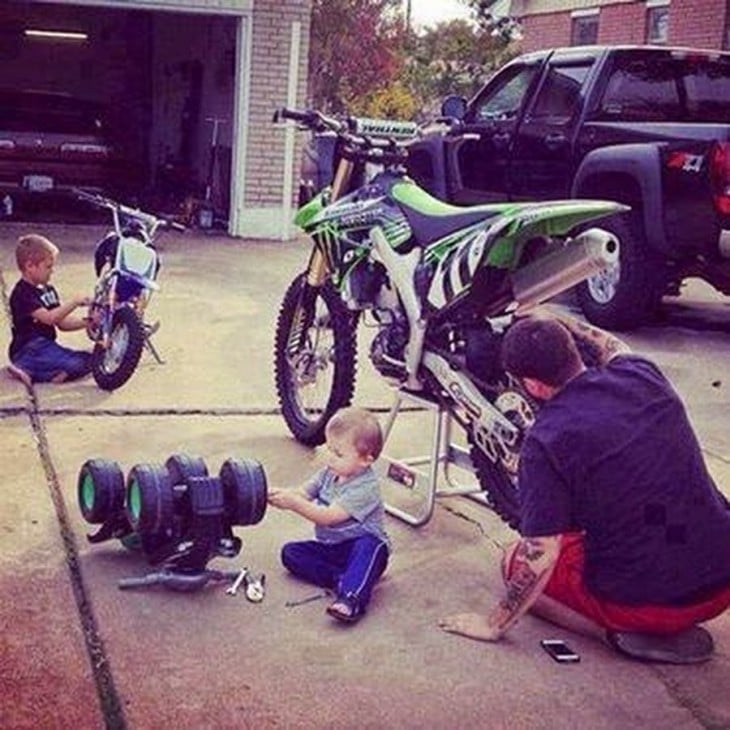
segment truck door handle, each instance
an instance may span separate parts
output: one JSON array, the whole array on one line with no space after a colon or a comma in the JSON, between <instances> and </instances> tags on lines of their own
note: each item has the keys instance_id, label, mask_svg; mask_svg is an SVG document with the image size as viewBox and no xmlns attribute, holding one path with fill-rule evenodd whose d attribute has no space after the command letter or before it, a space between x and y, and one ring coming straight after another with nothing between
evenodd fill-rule
<instances>
[{"instance_id":1,"label":"truck door handle","mask_svg":"<svg viewBox=\"0 0 730 730\"><path fill-rule=\"evenodd\" d=\"M550 149L555 149L563 145L566 141L566 136L561 133L554 133L546 136L545 141L546 146Z\"/></svg>"},{"instance_id":2,"label":"truck door handle","mask_svg":"<svg viewBox=\"0 0 730 730\"><path fill-rule=\"evenodd\" d=\"M506 147L509 143L511 139L511 135L508 131L503 133L497 133L492 136L492 140L496 148L502 148Z\"/></svg>"}]
</instances>

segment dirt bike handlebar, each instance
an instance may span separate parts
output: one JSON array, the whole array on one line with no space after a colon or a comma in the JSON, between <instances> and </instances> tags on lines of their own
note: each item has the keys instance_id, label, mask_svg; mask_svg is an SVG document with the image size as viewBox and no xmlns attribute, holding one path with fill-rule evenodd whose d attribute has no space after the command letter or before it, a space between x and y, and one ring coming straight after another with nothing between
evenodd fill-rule
<instances>
[{"instance_id":1,"label":"dirt bike handlebar","mask_svg":"<svg viewBox=\"0 0 730 730\"><path fill-rule=\"evenodd\" d=\"M416 137L418 129L417 124L393 120L354 117L334 118L315 110L301 110L282 108L274 112L273 121L292 120L313 132L329 131L335 133L343 145L343 156L351 159L388 165L403 163L407 157L406 139Z\"/></svg>"},{"instance_id":2,"label":"dirt bike handlebar","mask_svg":"<svg viewBox=\"0 0 730 730\"><path fill-rule=\"evenodd\" d=\"M78 189L74 189L73 194L79 199L89 203L97 207L109 209L113 214L133 218L140 221L145 227L152 231L159 229L172 229L183 232L187 230L186 226L169 218L161 217L143 211L137 208L132 208L124 205L112 199L97 193L90 193L86 191Z\"/></svg>"}]
</instances>

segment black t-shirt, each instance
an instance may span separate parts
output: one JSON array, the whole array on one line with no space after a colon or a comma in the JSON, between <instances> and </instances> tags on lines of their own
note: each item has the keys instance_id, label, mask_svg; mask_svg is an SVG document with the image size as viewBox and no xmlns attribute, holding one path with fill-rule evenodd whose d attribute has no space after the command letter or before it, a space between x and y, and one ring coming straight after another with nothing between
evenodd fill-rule
<instances>
[{"instance_id":1,"label":"black t-shirt","mask_svg":"<svg viewBox=\"0 0 730 730\"><path fill-rule=\"evenodd\" d=\"M60 306L60 299L57 291L52 285L43 285L35 286L21 278L13 288L10 298L10 305L12 320L12 338L9 348L9 356L12 361L25 344L35 337L41 336L52 340L56 340L56 330L53 326L40 323L32 318L31 313L42 307L49 310Z\"/></svg>"},{"instance_id":2,"label":"black t-shirt","mask_svg":"<svg viewBox=\"0 0 730 730\"><path fill-rule=\"evenodd\" d=\"M521 456L519 482L522 503L521 532L524 536L542 536L584 530L586 554L585 581L591 592L617 603L679 604L708 589L730 584L730 505L715 486L706 469L700 448L679 397L654 364L635 356L617 356L602 368L590 369L575 378L543 406L525 440Z\"/></svg>"}]
</instances>

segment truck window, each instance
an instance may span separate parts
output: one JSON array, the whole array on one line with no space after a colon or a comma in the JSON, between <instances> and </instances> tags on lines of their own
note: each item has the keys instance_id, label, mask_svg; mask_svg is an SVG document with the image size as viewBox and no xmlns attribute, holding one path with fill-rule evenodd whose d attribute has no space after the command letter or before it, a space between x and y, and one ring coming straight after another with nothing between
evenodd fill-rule
<instances>
[{"instance_id":1,"label":"truck window","mask_svg":"<svg viewBox=\"0 0 730 730\"><path fill-rule=\"evenodd\" d=\"M730 118L730 57L724 62L699 62L686 64L682 80L686 89L687 115L690 120L701 122L713 122L726 124Z\"/></svg>"},{"instance_id":2,"label":"truck window","mask_svg":"<svg viewBox=\"0 0 730 730\"><path fill-rule=\"evenodd\" d=\"M676 121L716 122L725 124L730 115L730 59L714 60L703 55L676 54L666 53L652 58L644 57L636 60L624 59L617 63L610 76L600 106L599 119L647 122Z\"/></svg>"},{"instance_id":3,"label":"truck window","mask_svg":"<svg viewBox=\"0 0 730 730\"><path fill-rule=\"evenodd\" d=\"M591 67L590 63L581 65L559 66L551 66L539 91L533 107L530 113L530 118L534 120L550 119L554 121L568 121L580 107L580 91Z\"/></svg>"},{"instance_id":4,"label":"truck window","mask_svg":"<svg viewBox=\"0 0 730 730\"><path fill-rule=\"evenodd\" d=\"M511 120L517 118L531 84L536 74L537 66L531 65L529 66L518 66L505 71L498 80L497 85L488 85L481 96L475 102L472 106L473 121Z\"/></svg>"}]
</instances>

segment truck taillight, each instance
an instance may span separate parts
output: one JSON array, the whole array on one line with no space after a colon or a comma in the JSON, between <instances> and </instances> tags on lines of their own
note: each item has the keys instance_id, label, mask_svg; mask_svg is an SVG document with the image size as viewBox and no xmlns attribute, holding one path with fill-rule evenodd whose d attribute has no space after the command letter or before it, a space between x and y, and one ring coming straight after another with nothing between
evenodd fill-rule
<instances>
[{"instance_id":1,"label":"truck taillight","mask_svg":"<svg viewBox=\"0 0 730 730\"><path fill-rule=\"evenodd\" d=\"M723 215L730 215L730 142L722 142L716 143L710 155L710 176L712 184L713 196L716 210Z\"/></svg>"}]
</instances>

